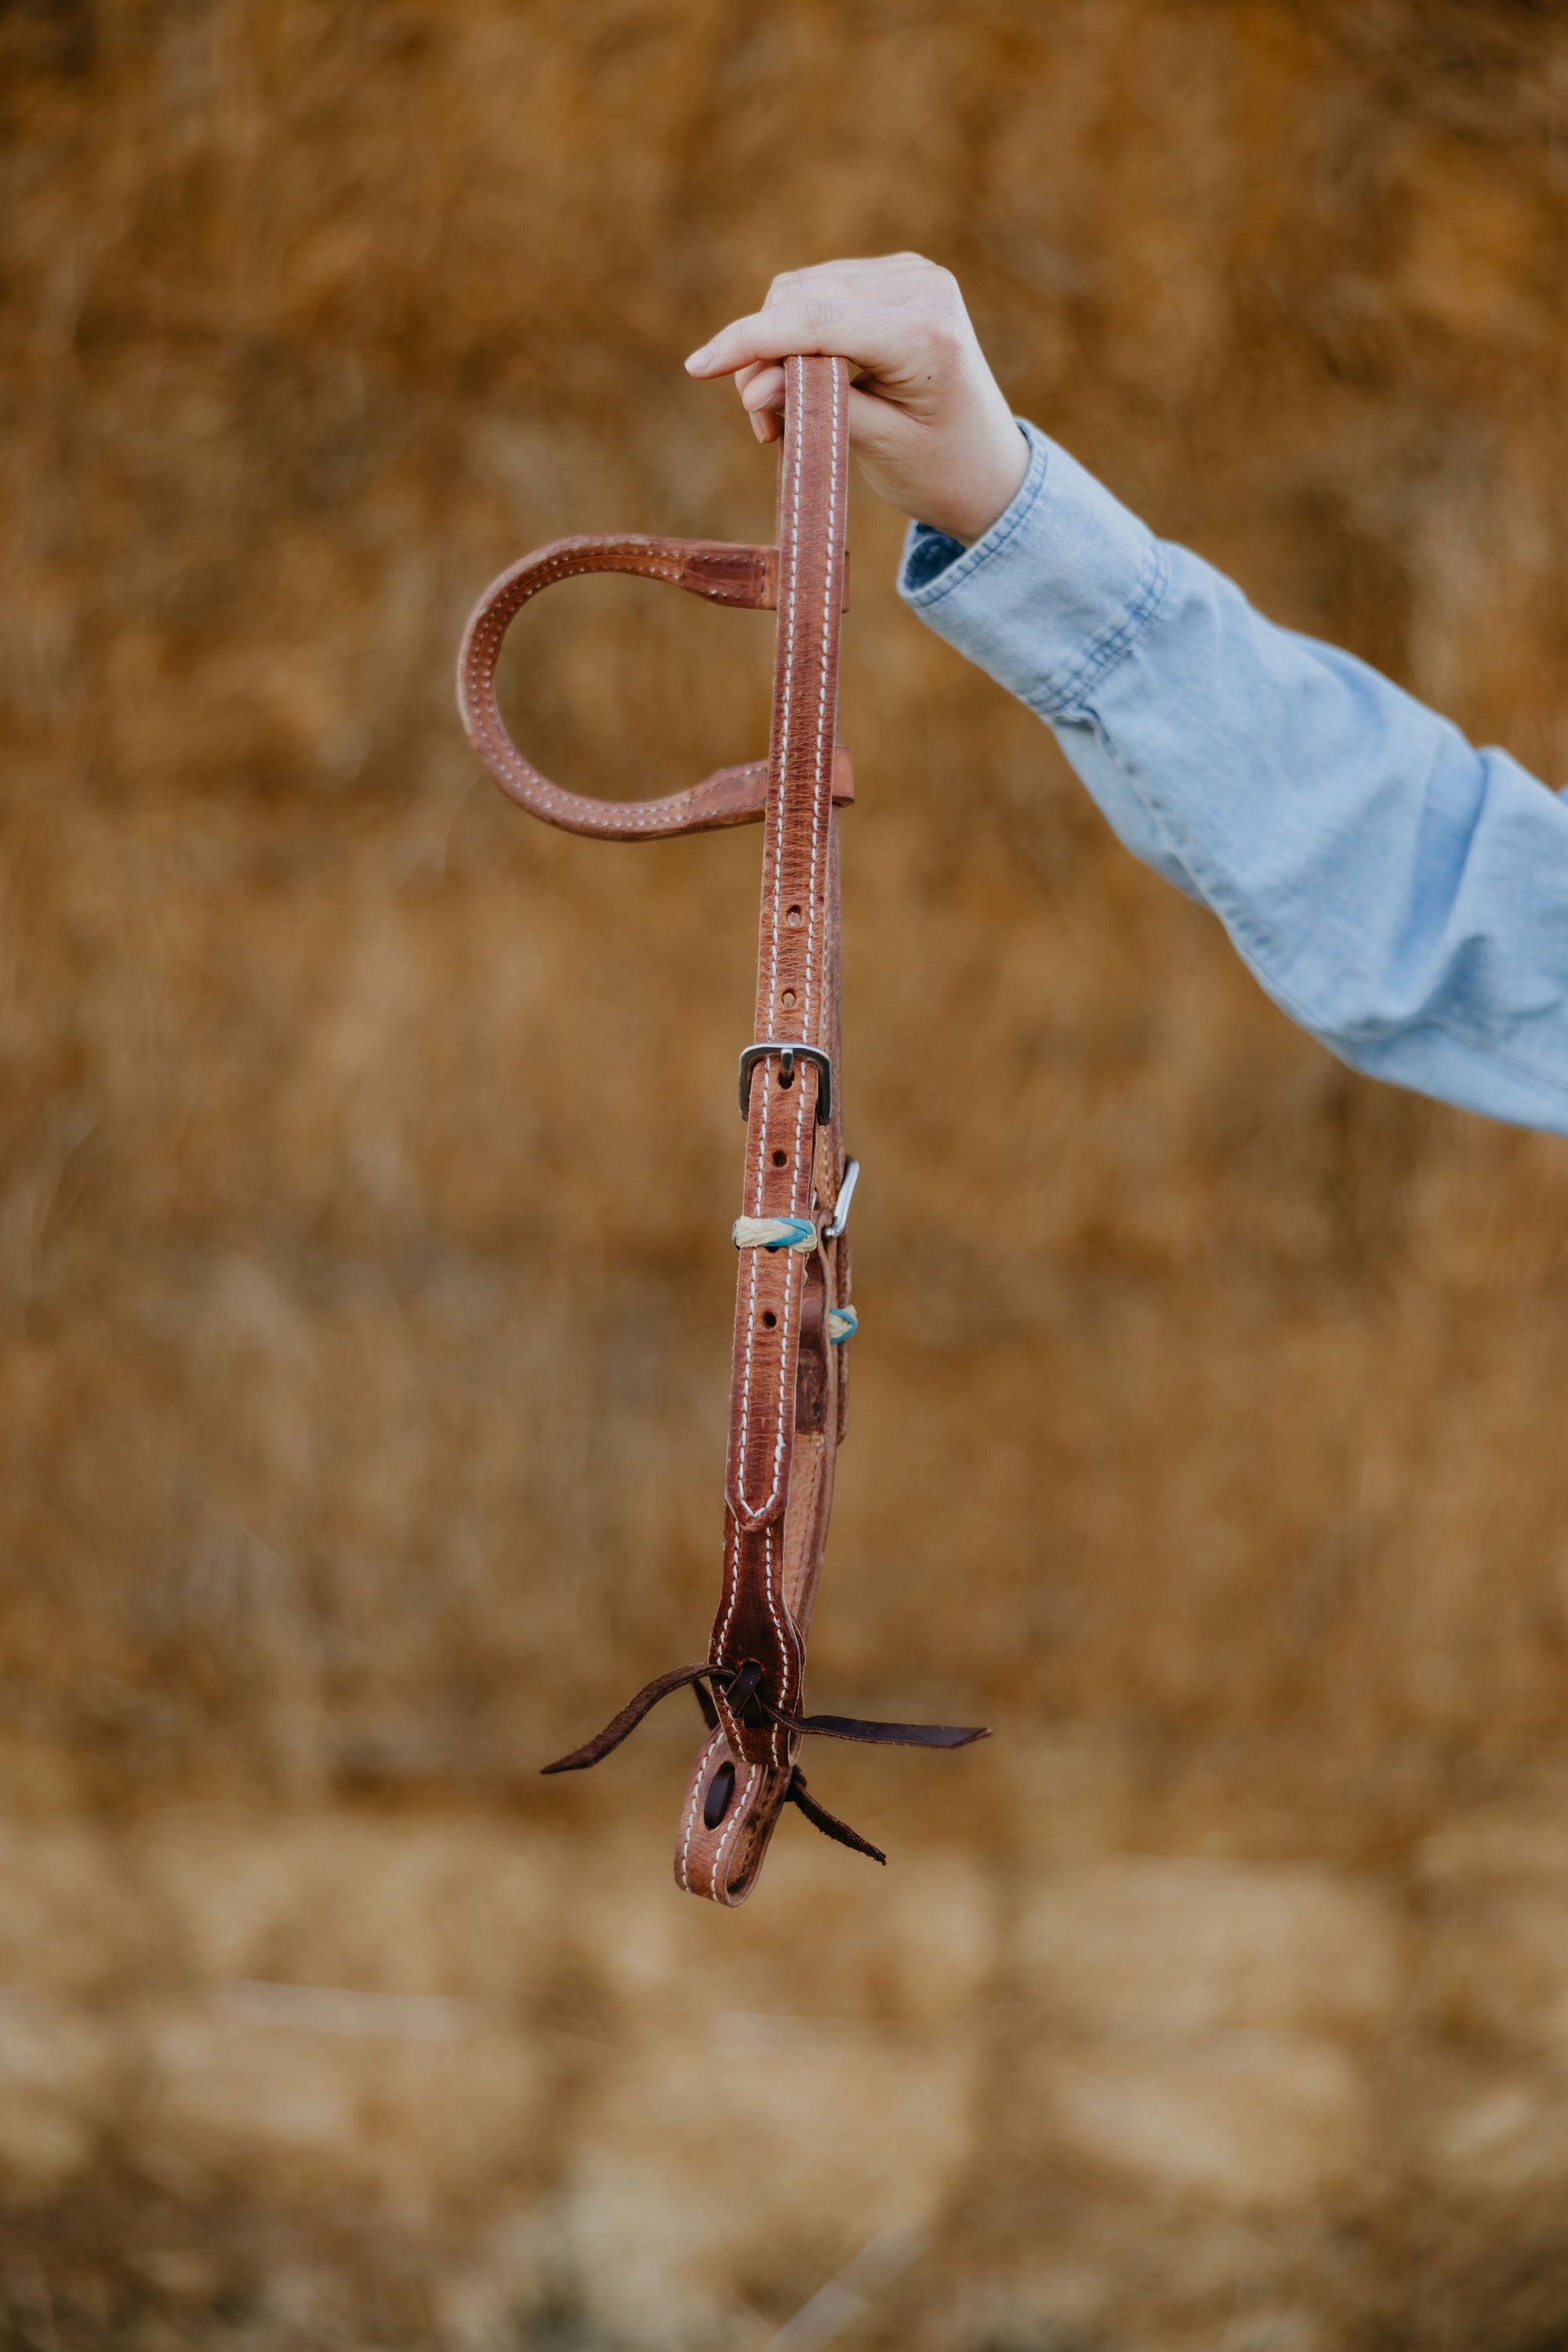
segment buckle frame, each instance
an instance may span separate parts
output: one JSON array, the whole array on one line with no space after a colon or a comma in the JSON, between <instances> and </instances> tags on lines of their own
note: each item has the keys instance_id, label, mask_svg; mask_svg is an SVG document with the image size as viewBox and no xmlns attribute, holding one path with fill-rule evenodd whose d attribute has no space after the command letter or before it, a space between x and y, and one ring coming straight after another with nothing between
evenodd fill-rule
<instances>
[{"instance_id":1,"label":"buckle frame","mask_svg":"<svg viewBox=\"0 0 1568 2352\"><path fill-rule=\"evenodd\" d=\"M781 1079L785 1086L793 1082L795 1056L811 1063L818 1069L819 1080L816 1108L816 1124L827 1124L832 1118L833 1072L831 1058L823 1049L801 1042L773 1039L756 1042L742 1050L739 1058L739 1100L742 1118L748 1118L752 1072L757 1063L775 1053L781 1056Z\"/></svg>"}]
</instances>

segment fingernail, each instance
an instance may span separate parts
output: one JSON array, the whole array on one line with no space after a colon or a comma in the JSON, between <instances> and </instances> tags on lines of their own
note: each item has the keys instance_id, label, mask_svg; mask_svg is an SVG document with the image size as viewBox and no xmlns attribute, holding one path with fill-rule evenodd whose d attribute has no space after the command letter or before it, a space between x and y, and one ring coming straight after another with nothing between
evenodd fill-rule
<instances>
[{"instance_id":1,"label":"fingernail","mask_svg":"<svg viewBox=\"0 0 1568 2352\"><path fill-rule=\"evenodd\" d=\"M683 363L687 372L695 372L707 359L711 348L711 344L704 344L690 354Z\"/></svg>"}]
</instances>

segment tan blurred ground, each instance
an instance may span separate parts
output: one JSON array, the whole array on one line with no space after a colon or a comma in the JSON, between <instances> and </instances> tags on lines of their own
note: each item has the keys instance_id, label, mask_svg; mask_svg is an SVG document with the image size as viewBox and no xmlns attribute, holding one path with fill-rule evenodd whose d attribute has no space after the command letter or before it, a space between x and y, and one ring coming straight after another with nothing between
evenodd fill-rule
<instances>
[{"instance_id":1,"label":"tan blurred ground","mask_svg":"<svg viewBox=\"0 0 1568 2352\"><path fill-rule=\"evenodd\" d=\"M1557 782L1568 771L1563 429L1568 23L1555 8L1430 0L986 0L975 6L562 0L13 0L1 19L5 785L1 1013L0 2303L16 2347L438 2347L458 2352L747 2352L888 2224L923 2228L926 2246L838 2341L866 2352L1542 2352L1568 2339L1568 1150L1355 1081L1263 1003L1213 925L1117 851L1043 732L896 606L893 520L860 499L843 709L861 794L846 829L849 1139L859 1155L856 1404L813 1659L818 1704L989 1718L998 1738L963 1759L832 1757L814 1780L894 1855L887 1874L787 1829L749 1910L720 1917L675 1894L666 1852L694 1721L658 1722L588 1786L540 1785L534 1768L703 1639L714 1582L738 1132L731 1076L750 1009L755 835L619 848L548 835L479 779L451 716L448 667L468 602L504 561L565 529L770 533L771 463L679 355L803 257L914 245L957 269L1008 390L1155 522L1229 568L1271 613L1352 645ZM623 583L581 583L528 619L511 695L544 763L595 790L664 790L763 744L769 626Z\"/></svg>"}]
</instances>

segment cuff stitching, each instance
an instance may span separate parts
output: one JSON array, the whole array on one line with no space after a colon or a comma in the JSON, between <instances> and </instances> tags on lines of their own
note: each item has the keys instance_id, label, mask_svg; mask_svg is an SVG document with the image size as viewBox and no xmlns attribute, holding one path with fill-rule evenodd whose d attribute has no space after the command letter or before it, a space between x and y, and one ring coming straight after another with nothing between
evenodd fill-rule
<instances>
[{"instance_id":1,"label":"cuff stitching","mask_svg":"<svg viewBox=\"0 0 1568 2352\"><path fill-rule=\"evenodd\" d=\"M1040 498L1047 477L1047 445L1037 430L1019 420L1020 429L1030 448L1030 460L1024 482L1003 516L931 583L908 593L907 601L919 612L928 611L972 574L978 563L994 556L1026 520Z\"/></svg>"},{"instance_id":2,"label":"cuff stitching","mask_svg":"<svg viewBox=\"0 0 1568 2352\"><path fill-rule=\"evenodd\" d=\"M1134 595L1121 621L1090 645L1070 671L1047 678L1042 688L1026 698L1028 707L1044 719L1068 716L1076 707L1083 711L1083 698L1102 676L1126 654L1157 612L1169 586L1173 570L1163 543L1152 538Z\"/></svg>"}]
</instances>

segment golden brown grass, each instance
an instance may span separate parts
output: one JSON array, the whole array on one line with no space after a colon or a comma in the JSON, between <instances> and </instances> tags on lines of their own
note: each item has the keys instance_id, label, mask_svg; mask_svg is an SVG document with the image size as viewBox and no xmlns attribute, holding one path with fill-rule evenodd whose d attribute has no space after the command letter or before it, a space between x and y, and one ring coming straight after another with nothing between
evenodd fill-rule
<instances>
[{"instance_id":1,"label":"golden brown grass","mask_svg":"<svg viewBox=\"0 0 1568 2352\"><path fill-rule=\"evenodd\" d=\"M823 1701L980 1709L1000 1736L983 1759L836 1762L816 1777L990 1958L911 1991L931 1920L869 1885L847 1926L814 1856L738 1920L669 1923L656 1908L644 1976L616 1974L628 1920L662 1895L686 1727L651 1733L599 1786L539 1794L532 1769L657 1668L695 1653L714 1581L737 1129L731 1061L749 1007L756 838L612 848L549 835L507 808L474 772L451 709L449 667L464 611L489 574L563 530L620 527L765 536L771 471L729 396L684 379L680 354L805 257L913 245L950 263L1014 399L1273 613L1354 646L1556 782L1568 766L1562 385L1566 49L1554 12L1521 5L1024 0L742 13L712 0L16 0L2 19L5 740L0 1089L0 1719L13 1813L36 1841L4 1974L66 1984L110 2055L59 2042L60 2110L88 2118L20 2168L5 2290L17 2342L664 2340L582 2299L631 2208L547 2206L647 2124L605 2107L592 2052L684 2050L680 1970L745 2014L826 2007L972 2074L973 2152L953 2158L934 2252L862 2333L948 2352L1221 2341L1532 2352L1567 2327L1547 1993L1523 2038L1453 1983L1444 1922L1491 1918L1479 1865L1423 1875L1450 1830L1550 1822L1562 1762L1568 1641L1568 1156L1356 1079L1293 1032L1238 968L1215 925L1131 867L1042 732L895 605L891 520L861 499L842 726L860 803L846 825L847 1096L860 1188L854 1422L814 1654ZM1398 1915L1413 1990L1354 2060L1370 2106L1300 2210L1195 2220L1130 2156L1014 2128L1020 2072L1058 2031L1020 1989L1019 1907L1062 1865L1148 1852L1334 1867ZM205 2141L148 2084L174 2030L156 2005L230 1976L364 1976L355 1946L205 1945L174 1924L184 1808L219 1805L227 1840L303 1918L336 1882L319 1881L277 1824L314 1818L470 1838L582 1835L554 1853L542 1942L495 2001L556 2084L542 2119L445 2169L417 2098L364 2126L409 2142L387 2177L426 2215L388 2235L345 2156L342 2188L301 2221L240 2125ZM662 790L762 745L767 627L627 583L581 583L530 618L510 685L520 731L589 789ZM781 2192L784 2254L691 2256L717 2300L668 2322L749 2346L853 2247ZM139 1920L79 1982L58 1886L114 1886ZM1510 1903L1557 1902L1554 1862L1507 1864ZM843 1962L820 1999L789 1959L805 1937ZM879 2045L855 2043L839 2074L879 2098Z\"/></svg>"}]
</instances>

